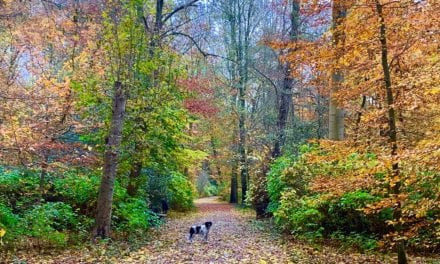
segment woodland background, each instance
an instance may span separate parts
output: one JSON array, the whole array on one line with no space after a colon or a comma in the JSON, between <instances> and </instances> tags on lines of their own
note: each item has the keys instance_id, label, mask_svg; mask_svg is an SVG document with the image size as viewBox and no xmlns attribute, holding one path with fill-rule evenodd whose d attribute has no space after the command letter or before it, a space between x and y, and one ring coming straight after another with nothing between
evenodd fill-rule
<instances>
[{"instance_id":1,"label":"woodland background","mask_svg":"<svg viewBox=\"0 0 440 264\"><path fill-rule=\"evenodd\" d=\"M3 249L24 248L62 248L88 240L92 229L94 237L121 239L141 237L150 227L160 224L161 200L167 200L173 210L183 211L192 210L194 197L218 195L231 202L254 207L258 217L273 217L278 227L298 239L319 242L330 240L363 250L399 250L399 260L403 262L405 249L426 254L440 252L440 179L439 175L440 153L440 2L435 0L326 0L318 1L282 0L188 0L184 1L144 0L32 0L26 1L0 0L0 235Z\"/></svg>"}]
</instances>

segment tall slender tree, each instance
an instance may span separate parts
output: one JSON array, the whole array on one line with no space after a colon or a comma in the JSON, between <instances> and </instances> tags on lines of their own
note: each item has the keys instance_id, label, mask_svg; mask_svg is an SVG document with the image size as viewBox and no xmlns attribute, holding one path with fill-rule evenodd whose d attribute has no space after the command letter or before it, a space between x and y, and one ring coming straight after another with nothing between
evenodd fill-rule
<instances>
[{"instance_id":1,"label":"tall slender tree","mask_svg":"<svg viewBox=\"0 0 440 264\"><path fill-rule=\"evenodd\" d=\"M247 106L246 97L249 85L251 61L250 50L254 42L252 35L256 22L255 18L256 6L254 0L246 0L242 1L232 0L219 1L216 7L220 9L222 13L222 18L226 36L226 47L227 52L226 59L231 85L235 91L233 97L233 108L237 109L238 121L238 129L231 132L237 132L238 145L236 149L237 153L234 157L238 157L238 163L237 167L239 171L241 187L241 202L245 201L248 187L249 171L247 157L247 139L248 135L246 126L247 114ZM233 170L231 174L231 190L236 189L235 184L239 182L234 179L236 174ZM230 201L235 201L234 194ZM235 167L233 164L232 171ZM235 164L235 160L231 163Z\"/></svg>"},{"instance_id":2,"label":"tall slender tree","mask_svg":"<svg viewBox=\"0 0 440 264\"><path fill-rule=\"evenodd\" d=\"M178 31L179 26L169 25L170 21L181 12L195 5L200 0L189 0L182 4L175 6L169 13L165 8L164 0L156 0L153 7L154 7L155 13L149 14L145 6L137 5L137 9L143 12L136 17L136 22L141 24L145 31L144 37L146 42L148 43L148 55L143 58L144 61L149 61L152 63L159 63L160 54L162 45L169 45L169 37L177 35L185 36L192 39L190 35ZM133 196L137 194L138 184L143 165L143 153L146 148L142 143L142 137L134 139L133 155L134 159L132 165L129 175L129 194ZM159 87L161 83L159 69L155 69L148 78L150 86L151 87ZM144 133L148 133L148 126L142 118L135 114L134 116ZM190 18L189 20L182 21L180 25L185 24L190 22ZM149 111L148 107L144 107L143 111ZM148 89L149 87L144 87L140 89Z\"/></svg>"},{"instance_id":3,"label":"tall slender tree","mask_svg":"<svg viewBox=\"0 0 440 264\"><path fill-rule=\"evenodd\" d=\"M333 67L333 71L331 75L331 86L329 104L329 138L333 140L342 140L344 137L344 111L338 103L336 99L334 94L338 92L342 83L344 78L343 73L338 61L339 61L338 53L342 52L344 47L344 42L345 34L343 30L344 21L346 17L347 13L346 0L334 0L333 3L332 12L333 24L332 28L333 32L333 45L336 52L334 65Z\"/></svg>"},{"instance_id":4,"label":"tall slender tree","mask_svg":"<svg viewBox=\"0 0 440 264\"><path fill-rule=\"evenodd\" d=\"M386 92L386 103L388 110L388 130L390 147L391 151L392 167L392 178L395 179L400 179L399 163L397 153L398 148L397 139L396 112L395 114L394 101L395 101L392 88L391 70L388 60L387 27L383 11L383 5L379 0L375 0L377 15L379 19L379 37L381 53L381 63L383 74L384 87ZM407 259L405 251L405 240L400 239L397 246L398 256L398 264L407 264ZM399 181L392 183L394 184L392 192L396 196L400 194L401 182ZM399 202L394 210L394 219L400 219L401 215L401 204ZM399 222L395 227L397 232L401 232L401 225Z\"/></svg>"},{"instance_id":5,"label":"tall slender tree","mask_svg":"<svg viewBox=\"0 0 440 264\"><path fill-rule=\"evenodd\" d=\"M128 69L134 64L132 54L128 53L121 37L122 30L127 30L123 26L122 20L128 16L126 7L117 1L116 3L108 3L104 12L104 35L108 38L112 38L112 43L107 47L109 59L115 63L111 66L113 78L109 81L113 83L113 90L111 115L109 131L105 141L106 141L103 164L103 172L98 195L96 221L93 234L94 238L98 237L105 238L109 237L111 229L111 221L113 198L113 193L117 170L120 147L122 139L122 131L124 124L124 118L126 110L127 94L127 85L129 81L127 78ZM130 41L136 36L130 36Z\"/></svg>"},{"instance_id":6,"label":"tall slender tree","mask_svg":"<svg viewBox=\"0 0 440 264\"><path fill-rule=\"evenodd\" d=\"M281 66L284 76L280 93L277 124L277 133L272 153L272 157L275 158L279 157L281 154L281 149L285 142L285 130L291 105L292 105L293 78L291 75L291 67L296 67L288 61ZM300 0L293 0L290 2L291 8L290 16L289 37L288 41L294 41L298 40L299 36L300 16ZM288 53L293 51L290 48L287 52Z\"/></svg>"}]
</instances>

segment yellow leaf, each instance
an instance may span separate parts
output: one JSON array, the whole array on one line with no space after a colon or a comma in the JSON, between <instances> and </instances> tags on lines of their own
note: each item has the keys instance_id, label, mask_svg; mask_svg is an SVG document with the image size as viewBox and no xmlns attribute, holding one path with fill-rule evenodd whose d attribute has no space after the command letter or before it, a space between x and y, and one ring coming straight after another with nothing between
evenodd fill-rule
<instances>
[{"instance_id":1,"label":"yellow leaf","mask_svg":"<svg viewBox=\"0 0 440 264\"><path fill-rule=\"evenodd\" d=\"M6 234L6 230L2 228L0 228L0 238L1 238Z\"/></svg>"}]
</instances>

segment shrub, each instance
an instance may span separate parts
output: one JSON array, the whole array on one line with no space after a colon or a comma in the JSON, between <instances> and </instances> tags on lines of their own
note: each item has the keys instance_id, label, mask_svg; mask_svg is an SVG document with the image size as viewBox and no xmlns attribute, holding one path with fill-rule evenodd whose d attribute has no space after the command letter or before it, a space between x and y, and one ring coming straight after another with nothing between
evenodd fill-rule
<instances>
[{"instance_id":1,"label":"shrub","mask_svg":"<svg viewBox=\"0 0 440 264\"><path fill-rule=\"evenodd\" d=\"M90 217L94 217L94 213L101 177L92 173L87 175L67 174L66 178L58 178L54 180L55 195L62 201L71 205L73 208L78 209L84 214ZM113 200L115 204L125 200L127 196L126 189L121 186L120 182L116 179L114 189Z\"/></svg>"},{"instance_id":2,"label":"shrub","mask_svg":"<svg viewBox=\"0 0 440 264\"><path fill-rule=\"evenodd\" d=\"M218 185L210 184L206 186L205 185L203 192L204 190L205 195L208 196L217 196L219 193L219 189Z\"/></svg>"},{"instance_id":3,"label":"shrub","mask_svg":"<svg viewBox=\"0 0 440 264\"><path fill-rule=\"evenodd\" d=\"M270 216L271 212L268 211L268 207L270 200L267 191L267 177L261 173L255 175L253 181L249 185L246 197L245 202L247 206L252 206L255 210L257 219L261 218L265 218Z\"/></svg>"},{"instance_id":4,"label":"shrub","mask_svg":"<svg viewBox=\"0 0 440 264\"><path fill-rule=\"evenodd\" d=\"M18 215L14 214L10 208L5 205L1 203L0 204L0 229L4 229L6 232L4 237L3 238L4 241L8 242L16 239L19 235L23 233L22 229L19 227L20 219Z\"/></svg>"},{"instance_id":5,"label":"shrub","mask_svg":"<svg viewBox=\"0 0 440 264\"><path fill-rule=\"evenodd\" d=\"M39 177L35 172L15 169L11 170L7 170L0 166L0 203L2 203L17 211L21 211L24 209L28 208L36 202L40 200L41 196L37 190L39 190Z\"/></svg>"},{"instance_id":6,"label":"shrub","mask_svg":"<svg viewBox=\"0 0 440 264\"><path fill-rule=\"evenodd\" d=\"M161 207L161 200L165 199L168 201L170 196L170 192L168 186L172 178L172 174L167 173L167 174L160 173L152 169L146 169L145 172L146 172L148 181L147 180L146 190L152 209L157 209Z\"/></svg>"},{"instance_id":7,"label":"shrub","mask_svg":"<svg viewBox=\"0 0 440 264\"><path fill-rule=\"evenodd\" d=\"M340 241L344 247L350 248L354 246L358 247L358 248L361 252L370 251L378 248L379 244L376 238L363 234L356 233L352 233L348 235L344 234L340 232L336 232L331 235L331 239L332 238Z\"/></svg>"},{"instance_id":8,"label":"shrub","mask_svg":"<svg viewBox=\"0 0 440 264\"><path fill-rule=\"evenodd\" d=\"M24 217L24 221L27 229L28 235L42 240L50 245L58 247L61 246L66 246L68 237L66 233L62 231L73 230L78 223L77 216L73 211L70 205L60 202L53 203L49 202L41 205L37 205L31 210L26 213Z\"/></svg>"},{"instance_id":9,"label":"shrub","mask_svg":"<svg viewBox=\"0 0 440 264\"><path fill-rule=\"evenodd\" d=\"M391 179L388 170L389 157L354 149L345 142L340 143L321 141L319 147L308 148L296 161L283 157L276 160L272 165L268 178L268 190L271 201L269 208L273 212L277 223L297 236L312 238L324 236L355 244L362 250L374 249L378 244L376 240L381 237L381 245L392 248L398 236L394 226L396 222L395 205L400 204L400 236L414 249L435 250L439 248L438 236L439 224L437 220L440 212L438 208L438 188L440 181L438 171L426 169L417 165L400 161L400 172L401 182L400 193L397 197L390 195Z\"/></svg>"},{"instance_id":10,"label":"shrub","mask_svg":"<svg viewBox=\"0 0 440 264\"><path fill-rule=\"evenodd\" d=\"M322 226L322 222L325 217L325 215L321 212L322 204L321 196L299 198L294 190L283 192L278 210L274 214L276 222L286 229L290 230L293 235L309 238L318 238L323 236L324 229Z\"/></svg>"},{"instance_id":11,"label":"shrub","mask_svg":"<svg viewBox=\"0 0 440 264\"><path fill-rule=\"evenodd\" d=\"M172 174L172 177L168 185L168 188L170 192L170 204L172 208L178 211L186 211L191 209L194 207L193 200L195 197L195 191L194 187L190 181L183 175L176 172Z\"/></svg>"},{"instance_id":12,"label":"shrub","mask_svg":"<svg viewBox=\"0 0 440 264\"><path fill-rule=\"evenodd\" d=\"M287 186L285 182L282 179L282 175L285 169L289 167L294 162L291 158L282 156L284 157L278 157L270 167L269 172L267 176L267 187L268 193L270 200L267 211L274 213L277 210L280 204L281 195L283 191Z\"/></svg>"},{"instance_id":13,"label":"shrub","mask_svg":"<svg viewBox=\"0 0 440 264\"><path fill-rule=\"evenodd\" d=\"M0 204L0 228L13 228L18 222L18 216L15 215L10 208L5 205L1 203Z\"/></svg>"},{"instance_id":14,"label":"shrub","mask_svg":"<svg viewBox=\"0 0 440 264\"><path fill-rule=\"evenodd\" d=\"M314 145L304 144L299 147L299 156L295 157L289 156L283 156L278 158L271 164L269 172L267 176L267 188L270 201L267 210L272 213L276 211L280 205L281 195L287 189L295 189L296 195L301 196L305 195L307 191L307 185L310 179L314 176L313 169L306 161L306 154L316 151L316 147Z\"/></svg>"},{"instance_id":15,"label":"shrub","mask_svg":"<svg viewBox=\"0 0 440 264\"><path fill-rule=\"evenodd\" d=\"M126 231L134 231L145 230L149 228L150 224L156 220L154 215L150 211L148 208L148 205L146 201L138 198L130 198L125 201L119 203L116 208L113 217L114 215L115 224L118 229Z\"/></svg>"},{"instance_id":16,"label":"shrub","mask_svg":"<svg viewBox=\"0 0 440 264\"><path fill-rule=\"evenodd\" d=\"M328 234L335 231L340 231L347 235L353 232L372 232L375 219L373 216L367 216L362 210L366 205L380 200L380 198L372 195L366 191L360 190L351 192L343 194L340 198L332 200L329 204L327 210L327 216L324 225Z\"/></svg>"},{"instance_id":17,"label":"shrub","mask_svg":"<svg viewBox=\"0 0 440 264\"><path fill-rule=\"evenodd\" d=\"M70 175L69 175L67 177L63 178L56 179L54 182L54 187L57 194L62 197L65 202L68 202L72 205L76 207L80 207L87 204L96 199L98 193L98 189L100 178L97 176Z\"/></svg>"}]
</instances>

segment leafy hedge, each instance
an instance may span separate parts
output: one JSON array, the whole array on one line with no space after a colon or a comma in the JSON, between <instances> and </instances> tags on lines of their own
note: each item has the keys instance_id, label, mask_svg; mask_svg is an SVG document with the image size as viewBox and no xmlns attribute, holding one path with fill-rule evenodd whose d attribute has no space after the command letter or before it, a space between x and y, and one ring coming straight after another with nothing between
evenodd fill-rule
<instances>
[{"instance_id":1,"label":"leafy hedge","mask_svg":"<svg viewBox=\"0 0 440 264\"><path fill-rule=\"evenodd\" d=\"M170 181L168 187L170 191L170 204L172 208L178 211L186 211L192 209L194 206L193 201L195 197L195 189L191 182L183 175L179 173L173 173Z\"/></svg>"},{"instance_id":2,"label":"leafy hedge","mask_svg":"<svg viewBox=\"0 0 440 264\"><path fill-rule=\"evenodd\" d=\"M117 223L116 229L117 228L124 231L133 232L142 231L147 229L153 224L159 221L158 217L149 210L147 202L145 200L137 198L130 198L125 201L119 203L113 214L114 223Z\"/></svg>"},{"instance_id":3,"label":"leafy hedge","mask_svg":"<svg viewBox=\"0 0 440 264\"><path fill-rule=\"evenodd\" d=\"M345 148L338 157L337 151L316 145L301 147L301 154L297 157L284 156L277 159L272 163L267 179L267 189L270 201L267 211L273 213L276 223L281 227L295 236L310 239L333 238L356 244L363 250L370 250L380 245L393 246L393 241L389 235L393 230L393 218L394 210L393 206L386 206L387 193L382 191L387 185L384 179L386 172L383 166L384 162L372 153L350 153L350 148ZM431 251L440 249L440 241L437 233L440 229L438 219L440 212L434 205L439 193L434 194L435 186L439 186L439 179L433 176L439 174L419 171L418 181L403 187L404 199L402 203L403 221L403 231L407 236L408 244L413 247L421 247ZM407 173L402 165L402 174Z\"/></svg>"},{"instance_id":4,"label":"leafy hedge","mask_svg":"<svg viewBox=\"0 0 440 264\"><path fill-rule=\"evenodd\" d=\"M96 213L96 202L100 180L100 175L92 171L74 171L47 175L43 190L40 186L39 171L22 170L18 168L6 169L0 166L0 229L6 230L3 240L6 247L15 246L25 246L30 243L46 247L63 247L73 243L79 243L89 238ZM152 211L153 203L149 201L154 198L148 192L156 186L142 186L142 191L135 197L130 197L127 193L125 184L118 179L115 183L112 220L113 230L127 235L140 234L152 226L160 224L160 220ZM156 173L155 178L161 179L163 187L162 196L158 198L168 200L173 209L182 211L192 209L195 195L194 187L186 177L178 173ZM147 178L152 175L143 175Z\"/></svg>"}]
</instances>

